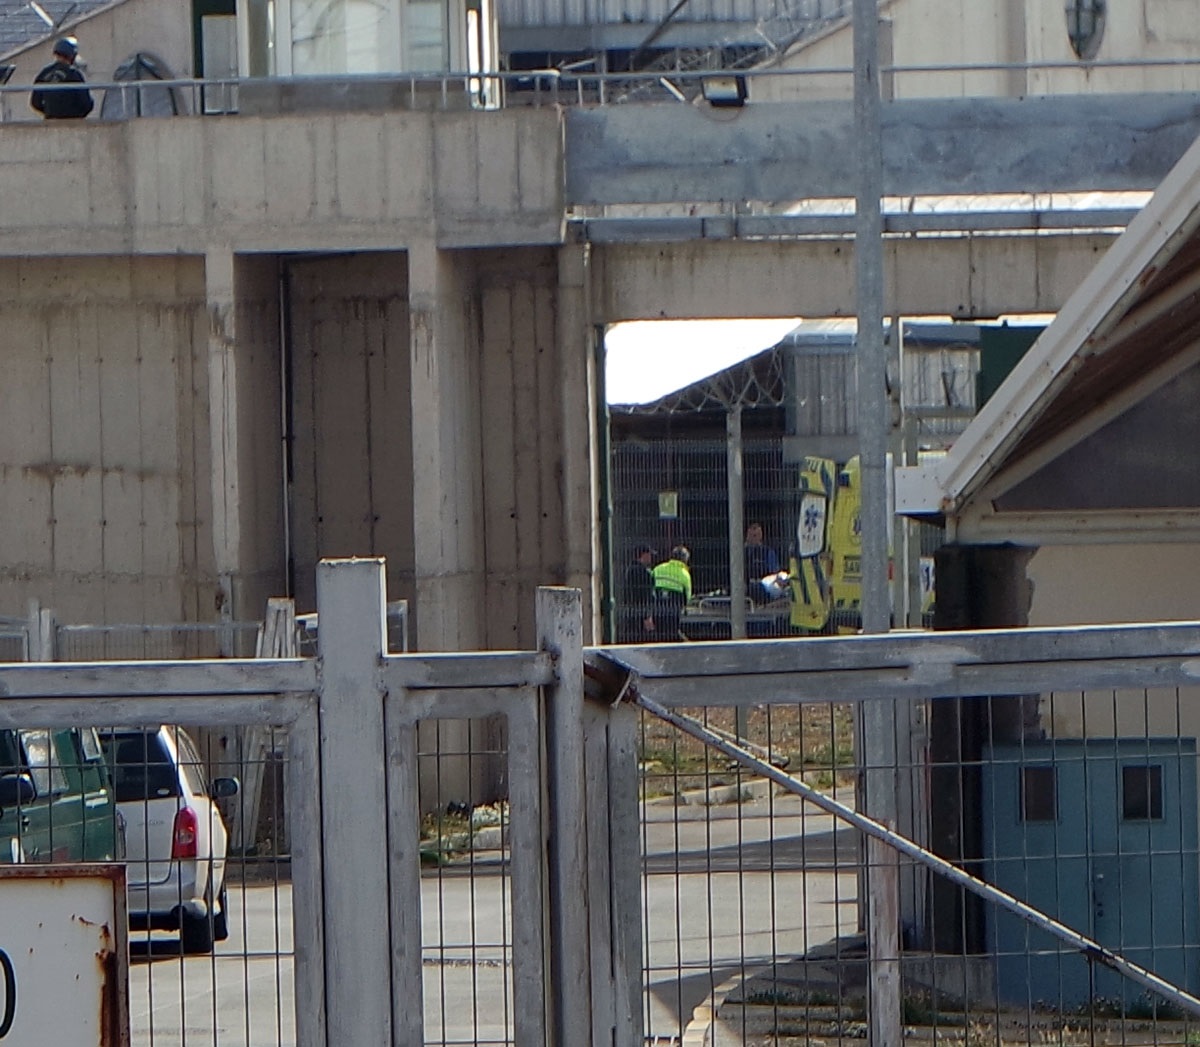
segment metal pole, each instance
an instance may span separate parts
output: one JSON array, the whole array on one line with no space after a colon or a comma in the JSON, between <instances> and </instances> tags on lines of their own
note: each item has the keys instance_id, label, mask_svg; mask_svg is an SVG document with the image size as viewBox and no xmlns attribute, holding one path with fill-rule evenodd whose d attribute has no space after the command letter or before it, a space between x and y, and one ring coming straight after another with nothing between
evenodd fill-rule
<instances>
[{"instance_id":1,"label":"metal pole","mask_svg":"<svg viewBox=\"0 0 1200 1047\"><path fill-rule=\"evenodd\" d=\"M590 1022L576 1019L591 1014L591 977L588 927L591 884L587 884L586 801L583 718L584 682L582 651L582 596L578 589L541 587L536 592L536 622L539 650L553 654L556 666L555 683L542 688L546 733L549 811L550 978L549 995L552 1012L552 1042L558 1047L585 1047L590 1037Z\"/></svg>"},{"instance_id":2,"label":"metal pole","mask_svg":"<svg viewBox=\"0 0 1200 1047\"><path fill-rule=\"evenodd\" d=\"M726 416L727 444L727 474L729 539L730 595L730 639L738 640L746 638L746 602L747 580L745 576L744 527L743 448L742 439L742 405L738 403L729 406ZM740 738L746 738L748 714L744 707L738 706L735 712L735 729Z\"/></svg>"},{"instance_id":3,"label":"metal pole","mask_svg":"<svg viewBox=\"0 0 1200 1047\"><path fill-rule=\"evenodd\" d=\"M890 626L887 569L888 518L886 500L886 458L889 414L886 386L886 351L883 332L882 170L876 0L854 0L854 106L857 147L857 187L855 253L857 329L857 401L862 493L862 602L863 630L868 633L887 632Z\"/></svg>"},{"instance_id":4,"label":"metal pole","mask_svg":"<svg viewBox=\"0 0 1200 1047\"><path fill-rule=\"evenodd\" d=\"M883 335L883 228L881 206L883 190L877 0L853 0L854 109L857 152L855 261L857 326L857 399L862 495L862 625L865 633L883 633L890 627L886 458L889 414L886 387L886 352ZM899 884L895 862L877 862L878 850L866 848L867 930L871 969L869 980L868 1030L870 1047L893 1047L902 1041L898 909ZM890 703L865 702L859 723L863 769L863 806L869 817L892 829L896 823L896 753L894 716Z\"/></svg>"}]
</instances>

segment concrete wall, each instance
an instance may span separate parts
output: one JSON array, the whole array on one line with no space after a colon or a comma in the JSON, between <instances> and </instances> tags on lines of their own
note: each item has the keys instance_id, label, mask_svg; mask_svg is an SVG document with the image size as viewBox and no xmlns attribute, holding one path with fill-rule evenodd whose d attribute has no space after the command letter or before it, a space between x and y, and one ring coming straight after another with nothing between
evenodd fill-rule
<instances>
[{"instance_id":1,"label":"concrete wall","mask_svg":"<svg viewBox=\"0 0 1200 1047\"><path fill-rule=\"evenodd\" d=\"M233 616L254 621L263 616L267 599L285 592L288 552L284 538L283 438L280 405L280 264L274 255L249 255L234 258L236 339L232 348L235 380L236 441L228 451L237 479L237 499L232 519L237 528L237 544L232 556L235 583L231 591ZM210 331L214 304L210 299Z\"/></svg>"},{"instance_id":2,"label":"concrete wall","mask_svg":"<svg viewBox=\"0 0 1200 1047\"><path fill-rule=\"evenodd\" d=\"M1012 0L897 0L881 8L881 62L898 67L1062 63L1062 68L1027 71L1002 69L885 74L883 84L887 98L1002 96L1190 90L1200 87L1200 67L1189 65L1155 67L1098 68L1079 61L1070 47L1063 4ZM1139 2L1107 5L1107 24L1096 61L1194 59L1200 36L1192 10L1181 0L1143 0ZM852 97L851 76L826 74L755 81L750 97L757 100L840 98ZM786 69L831 69L852 67L852 33L848 22L797 47L780 65Z\"/></svg>"},{"instance_id":3,"label":"concrete wall","mask_svg":"<svg viewBox=\"0 0 1200 1047\"><path fill-rule=\"evenodd\" d=\"M0 259L0 303L4 380L0 385L0 481L3 485L3 556L0 565L0 614L24 614L27 599L35 597L69 621L137 622L212 619L217 591L212 551L204 267L200 259L161 257Z\"/></svg>"},{"instance_id":4,"label":"concrete wall","mask_svg":"<svg viewBox=\"0 0 1200 1047\"><path fill-rule=\"evenodd\" d=\"M290 303L291 413L292 478L290 506L297 607L302 612L315 610L315 568L320 557L387 556L389 599L413 599L413 476L411 451L407 265L405 253L393 251L286 261ZM282 549L282 530L275 529L276 540Z\"/></svg>"},{"instance_id":5,"label":"concrete wall","mask_svg":"<svg viewBox=\"0 0 1200 1047\"><path fill-rule=\"evenodd\" d=\"M291 312L293 482L290 518L299 608L312 609L314 564L324 556L382 555L387 557L389 597L411 600L413 641L424 649L515 648L533 643L536 586L566 581L565 477L588 464L569 462L564 451L564 405L584 418L590 410L585 388L568 383L557 337L557 264L555 251L441 252L418 247L415 251L348 255L286 261Z\"/></svg>"},{"instance_id":6,"label":"concrete wall","mask_svg":"<svg viewBox=\"0 0 1200 1047\"><path fill-rule=\"evenodd\" d=\"M0 163L0 225L6 230L1 254L204 252L215 243L237 251L392 250L418 239L433 239L442 247L559 242L563 224L561 114L548 109L487 113L317 113L288 117L184 117L48 127L22 124L4 127ZM28 207L30 185L36 182L42 207Z\"/></svg>"},{"instance_id":7,"label":"concrete wall","mask_svg":"<svg viewBox=\"0 0 1200 1047\"><path fill-rule=\"evenodd\" d=\"M567 349L559 344L556 327L558 270L554 251L524 251L519 269L506 253L490 252L480 258L482 357L479 412L482 430L483 532L487 569L485 584L485 615L487 646L517 649L534 637L535 591L540 584L566 584L568 539L564 484L573 472L587 469L587 462L565 458L564 406L586 418L589 408L586 388L564 381Z\"/></svg>"}]
</instances>

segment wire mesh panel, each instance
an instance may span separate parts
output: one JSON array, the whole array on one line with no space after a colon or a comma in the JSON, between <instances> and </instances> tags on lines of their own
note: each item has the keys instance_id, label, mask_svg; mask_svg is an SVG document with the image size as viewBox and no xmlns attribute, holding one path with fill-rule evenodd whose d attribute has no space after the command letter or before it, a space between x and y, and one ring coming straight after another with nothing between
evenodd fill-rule
<instances>
[{"instance_id":1,"label":"wire mesh panel","mask_svg":"<svg viewBox=\"0 0 1200 1047\"><path fill-rule=\"evenodd\" d=\"M0 618L0 662L16 662L28 660L29 652L29 634L27 622L21 620Z\"/></svg>"},{"instance_id":2,"label":"wire mesh panel","mask_svg":"<svg viewBox=\"0 0 1200 1047\"><path fill-rule=\"evenodd\" d=\"M741 531L731 545L727 438L684 438L631 428L637 417L625 418L612 450L613 554L613 633L617 642L663 642L731 639L734 635L733 574L739 559L744 593L743 635L754 638L857 632L861 625L861 480L856 456L847 461L803 455L784 437L748 436L741 441ZM940 527L906 522L898 528L893 545L893 611L896 622L931 623L934 600L933 554L945 535ZM678 613L669 614L653 600L651 607L664 622L649 633L639 630L638 559L648 549L650 569L673 558L678 547L685 549L691 589ZM706 428L724 424L720 418Z\"/></svg>"},{"instance_id":3,"label":"wire mesh panel","mask_svg":"<svg viewBox=\"0 0 1200 1047\"><path fill-rule=\"evenodd\" d=\"M646 956L646 1028L648 1035L664 1038L710 1033L713 1005L722 1002L721 1023L729 1023L730 1009L747 1002L755 1007L804 1004L803 984L781 966L829 949L834 957L853 947L843 941L856 932L859 858L855 833L813 806L742 770L735 762L645 713L641 725L643 812L643 879ZM849 803L854 803L853 717L847 705L800 705L688 710L704 725L718 732L740 735L746 744L775 766L787 768ZM820 995L838 997L842 991L825 978ZM742 1033L759 1021L735 1023Z\"/></svg>"},{"instance_id":4,"label":"wire mesh panel","mask_svg":"<svg viewBox=\"0 0 1200 1047\"><path fill-rule=\"evenodd\" d=\"M403 959L396 990L403 1026L424 1043L481 1045L543 1042L545 986L539 773L540 763L535 689L442 697L393 695L388 706L390 763L395 772L389 782L394 864L403 879L394 892L395 924L393 928ZM429 717L431 709L452 713L470 708L483 715L451 719Z\"/></svg>"},{"instance_id":5,"label":"wire mesh panel","mask_svg":"<svg viewBox=\"0 0 1200 1047\"><path fill-rule=\"evenodd\" d=\"M160 660L192 658L253 657L260 622L220 622L208 623L81 625L58 625L56 632L56 658L62 661L93 661Z\"/></svg>"},{"instance_id":6,"label":"wire mesh panel","mask_svg":"<svg viewBox=\"0 0 1200 1047\"><path fill-rule=\"evenodd\" d=\"M500 722L484 720L431 722L423 725L418 756L422 790L422 907L424 931L422 944L427 1043L459 1044L511 1043L513 1034L512 964L512 930L508 802L502 768L507 754Z\"/></svg>"},{"instance_id":7,"label":"wire mesh panel","mask_svg":"<svg viewBox=\"0 0 1200 1047\"><path fill-rule=\"evenodd\" d=\"M715 1044L817 1043L861 1039L869 1034L871 986L895 976L905 1039L985 1044L1191 1044L1199 1041L1200 929L1196 717L1187 690L1156 688L894 703L895 755L889 766L873 765L860 754L854 706L816 703L677 709L708 742L644 712L640 732L647 1035ZM887 781L894 792L900 855L779 782L789 776L854 811L862 808L864 783ZM877 918L898 921L900 935L890 954L871 946L868 885L890 876L897 906ZM733 760L715 745L725 738L748 758ZM954 880L939 871L942 858L954 865Z\"/></svg>"}]
</instances>

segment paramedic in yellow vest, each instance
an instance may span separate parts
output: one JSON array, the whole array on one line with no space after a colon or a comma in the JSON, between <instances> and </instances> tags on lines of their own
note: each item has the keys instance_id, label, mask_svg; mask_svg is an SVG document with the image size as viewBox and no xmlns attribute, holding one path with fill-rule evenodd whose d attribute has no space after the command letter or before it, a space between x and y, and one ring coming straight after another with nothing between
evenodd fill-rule
<instances>
[{"instance_id":1,"label":"paramedic in yellow vest","mask_svg":"<svg viewBox=\"0 0 1200 1047\"><path fill-rule=\"evenodd\" d=\"M680 622L683 607L692 597L692 582L689 568L690 554L686 546L678 545L673 548L669 559L655 566L652 571L654 581L656 633L661 641L671 642L681 639Z\"/></svg>"}]
</instances>

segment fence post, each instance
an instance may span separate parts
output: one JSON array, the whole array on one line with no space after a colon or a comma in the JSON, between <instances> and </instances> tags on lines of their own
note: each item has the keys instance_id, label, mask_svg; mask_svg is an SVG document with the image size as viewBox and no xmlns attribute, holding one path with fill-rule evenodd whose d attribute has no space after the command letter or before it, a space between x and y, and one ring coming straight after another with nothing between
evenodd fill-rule
<instances>
[{"instance_id":1,"label":"fence post","mask_svg":"<svg viewBox=\"0 0 1200 1047\"><path fill-rule=\"evenodd\" d=\"M235 806L230 831L231 844L237 853L246 854L258 845L257 832L268 752L267 743L272 732L261 726L247 726L234 729L236 764L242 776L240 802ZM268 598L264 620L257 635L255 657L260 659L297 658L295 607L291 598ZM277 853L287 847L286 840L276 838L273 842Z\"/></svg>"},{"instance_id":2,"label":"fence post","mask_svg":"<svg viewBox=\"0 0 1200 1047\"><path fill-rule=\"evenodd\" d=\"M591 1017L593 1044L625 1047L643 1044L641 848L638 753L639 711L629 703L609 704L588 700L583 711L586 754L588 881L590 892L592 1007Z\"/></svg>"},{"instance_id":3,"label":"fence post","mask_svg":"<svg viewBox=\"0 0 1200 1047\"><path fill-rule=\"evenodd\" d=\"M556 660L555 682L543 689L547 756L547 788L549 812L550 992L551 1021L556 1047L585 1047L591 1040L590 903L597 885L588 883L583 709L582 593L577 589L542 587L536 593L536 621L539 650L550 652Z\"/></svg>"},{"instance_id":4,"label":"fence post","mask_svg":"<svg viewBox=\"0 0 1200 1047\"><path fill-rule=\"evenodd\" d=\"M36 635L36 642L38 654L34 661L49 662L58 660L57 643L57 621L55 613L52 609L41 608L39 612L37 621L30 623Z\"/></svg>"},{"instance_id":5,"label":"fence post","mask_svg":"<svg viewBox=\"0 0 1200 1047\"><path fill-rule=\"evenodd\" d=\"M388 872L388 828L386 808L384 704L381 671L386 644L384 563L383 559L324 560L317 566L318 646L320 660L320 784L323 869L327 871L323 886L327 1043L334 1044L388 1045L392 1043Z\"/></svg>"}]
</instances>

